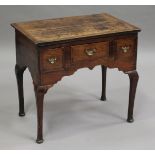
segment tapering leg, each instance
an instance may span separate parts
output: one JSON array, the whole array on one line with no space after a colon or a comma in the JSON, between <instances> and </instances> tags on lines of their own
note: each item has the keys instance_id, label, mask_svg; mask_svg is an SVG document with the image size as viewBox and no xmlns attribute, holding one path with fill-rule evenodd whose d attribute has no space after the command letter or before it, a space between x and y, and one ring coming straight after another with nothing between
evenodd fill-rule
<instances>
[{"instance_id":1,"label":"tapering leg","mask_svg":"<svg viewBox=\"0 0 155 155\"><path fill-rule=\"evenodd\" d=\"M130 71L132 72L127 72L128 75L130 80L130 86L129 99L128 114L127 122L131 122L130 123L134 121L133 115L134 103L136 91L138 81L139 77L137 71Z\"/></svg>"},{"instance_id":2,"label":"tapering leg","mask_svg":"<svg viewBox=\"0 0 155 155\"><path fill-rule=\"evenodd\" d=\"M15 67L15 71L17 82L18 91L19 105L19 116L25 116L24 105L24 98L23 83L23 74L26 68L27 67L24 67L20 68L16 63Z\"/></svg>"},{"instance_id":3,"label":"tapering leg","mask_svg":"<svg viewBox=\"0 0 155 155\"><path fill-rule=\"evenodd\" d=\"M41 86L36 86L34 83L34 87L36 99L37 115L37 137L36 141L38 144L43 143L43 108L44 96L48 89L47 87Z\"/></svg>"},{"instance_id":4,"label":"tapering leg","mask_svg":"<svg viewBox=\"0 0 155 155\"><path fill-rule=\"evenodd\" d=\"M102 89L101 100L104 101L106 100L106 77L107 67L106 67L102 65L101 67L102 71Z\"/></svg>"}]
</instances>

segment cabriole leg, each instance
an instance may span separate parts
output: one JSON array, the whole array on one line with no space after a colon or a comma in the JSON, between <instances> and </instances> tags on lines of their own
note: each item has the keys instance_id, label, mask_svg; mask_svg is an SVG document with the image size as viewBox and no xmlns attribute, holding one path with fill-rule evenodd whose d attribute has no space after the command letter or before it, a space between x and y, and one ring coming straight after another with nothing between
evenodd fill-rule
<instances>
[{"instance_id":1,"label":"cabriole leg","mask_svg":"<svg viewBox=\"0 0 155 155\"><path fill-rule=\"evenodd\" d=\"M104 101L106 100L106 77L107 67L106 67L102 65L101 67L102 73L102 89L101 100Z\"/></svg>"},{"instance_id":2,"label":"cabriole leg","mask_svg":"<svg viewBox=\"0 0 155 155\"><path fill-rule=\"evenodd\" d=\"M48 89L45 85L45 87L43 86L38 86L34 84L34 88L36 100L37 116L37 136L36 143L40 144L43 143L44 139L43 141L43 110L44 96L46 93Z\"/></svg>"},{"instance_id":3,"label":"cabriole leg","mask_svg":"<svg viewBox=\"0 0 155 155\"><path fill-rule=\"evenodd\" d=\"M133 115L134 103L136 91L137 86L139 77L137 71L130 71L132 72L127 72L128 75L130 80L130 85L129 100L128 111L128 115L127 122L131 122L130 123L134 121Z\"/></svg>"},{"instance_id":4,"label":"cabriole leg","mask_svg":"<svg viewBox=\"0 0 155 155\"><path fill-rule=\"evenodd\" d=\"M25 116L24 105L24 98L23 83L23 74L26 68L27 67L18 67L20 66L16 64L15 67L15 71L17 82L18 91L19 105L19 116Z\"/></svg>"}]
</instances>

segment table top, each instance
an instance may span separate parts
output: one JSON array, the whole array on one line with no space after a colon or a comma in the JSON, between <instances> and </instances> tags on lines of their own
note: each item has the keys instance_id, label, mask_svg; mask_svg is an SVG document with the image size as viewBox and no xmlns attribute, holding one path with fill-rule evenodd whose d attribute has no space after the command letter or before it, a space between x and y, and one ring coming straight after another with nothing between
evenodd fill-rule
<instances>
[{"instance_id":1,"label":"table top","mask_svg":"<svg viewBox=\"0 0 155 155\"><path fill-rule=\"evenodd\" d=\"M13 23L12 26L23 34L36 44L43 43L58 41L74 39L79 38L95 36L102 35L119 33L136 31L140 31L141 30L137 27L132 25L124 21L105 13L101 13L101 14L88 15L82 16L77 16L60 18L52 19L39 20L26 22Z\"/></svg>"}]
</instances>

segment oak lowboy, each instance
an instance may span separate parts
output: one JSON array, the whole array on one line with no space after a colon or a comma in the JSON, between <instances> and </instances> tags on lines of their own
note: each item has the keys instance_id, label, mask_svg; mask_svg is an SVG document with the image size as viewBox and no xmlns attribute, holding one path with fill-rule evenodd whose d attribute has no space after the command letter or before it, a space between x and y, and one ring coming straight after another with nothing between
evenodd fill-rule
<instances>
[{"instance_id":1,"label":"oak lowboy","mask_svg":"<svg viewBox=\"0 0 155 155\"><path fill-rule=\"evenodd\" d=\"M127 122L133 122L133 112L134 102L138 78L138 74L136 70L137 50L137 36L140 29L132 25L125 22L105 13L92 15L71 17L25 22L10 24L15 28L16 40L16 63L15 70L17 79L19 100L19 116L25 116L24 107L23 82L23 73L27 67L31 74L33 81L37 108L38 128L37 143L43 143L43 137L42 131L43 125L43 102L44 96L48 89L51 87L65 76L71 75L79 68L87 67L91 69L97 65L101 65L102 73L102 91L101 100L106 100L106 72L107 68L117 68L125 73L129 75L130 85L128 115Z\"/></svg>"}]
</instances>

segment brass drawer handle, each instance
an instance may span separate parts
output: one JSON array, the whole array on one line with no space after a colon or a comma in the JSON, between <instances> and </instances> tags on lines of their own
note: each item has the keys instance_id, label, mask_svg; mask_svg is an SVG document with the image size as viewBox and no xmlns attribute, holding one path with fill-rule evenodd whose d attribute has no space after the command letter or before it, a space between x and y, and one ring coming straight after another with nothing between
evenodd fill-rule
<instances>
[{"instance_id":1,"label":"brass drawer handle","mask_svg":"<svg viewBox=\"0 0 155 155\"><path fill-rule=\"evenodd\" d=\"M93 56L94 54L95 52L96 54L96 49L86 49L85 51L88 56Z\"/></svg>"},{"instance_id":2,"label":"brass drawer handle","mask_svg":"<svg viewBox=\"0 0 155 155\"><path fill-rule=\"evenodd\" d=\"M50 64L54 64L56 61L57 60L56 57L51 57L53 58L49 58L48 61Z\"/></svg>"},{"instance_id":3,"label":"brass drawer handle","mask_svg":"<svg viewBox=\"0 0 155 155\"><path fill-rule=\"evenodd\" d=\"M122 46L121 48L125 54L126 53L127 53L130 47L128 46Z\"/></svg>"}]
</instances>

